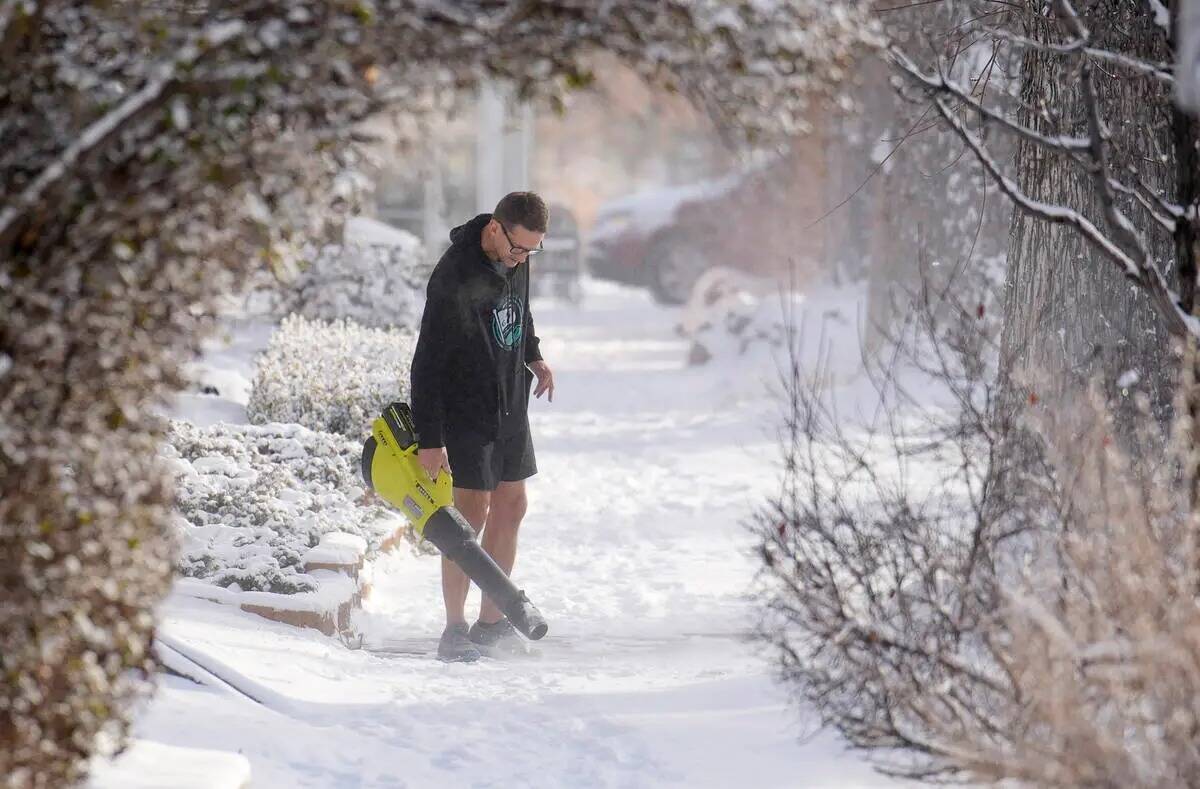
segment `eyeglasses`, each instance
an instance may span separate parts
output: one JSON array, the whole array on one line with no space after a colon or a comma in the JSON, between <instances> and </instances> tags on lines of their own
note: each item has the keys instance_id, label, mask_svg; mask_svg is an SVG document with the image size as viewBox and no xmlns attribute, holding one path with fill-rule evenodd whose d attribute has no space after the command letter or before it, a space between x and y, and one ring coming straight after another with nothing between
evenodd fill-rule
<instances>
[{"instance_id":1,"label":"eyeglasses","mask_svg":"<svg viewBox=\"0 0 1200 789\"><path fill-rule=\"evenodd\" d=\"M544 251L542 243L536 248L532 249L526 248L515 244L512 239L507 229L499 220L497 223L501 228L510 246L510 254L515 255L525 255L532 256Z\"/></svg>"}]
</instances>

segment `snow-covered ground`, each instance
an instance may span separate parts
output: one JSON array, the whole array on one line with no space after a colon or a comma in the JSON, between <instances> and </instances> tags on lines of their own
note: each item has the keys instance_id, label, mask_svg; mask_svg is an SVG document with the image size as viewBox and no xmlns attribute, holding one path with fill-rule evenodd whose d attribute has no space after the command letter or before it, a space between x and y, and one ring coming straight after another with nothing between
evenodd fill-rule
<instances>
[{"instance_id":1,"label":"snow-covered ground","mask_svg":"<svg viewBox=\"0 0 1200 789\"><path fill-rule=\"evenodd\" d=\"M529 484L530 506L514 576L546 616L551 628L539 660L445 665L430 657L442 624L438 558L398 552L375 563L373 592L359 621L367 649L349 650L335 639L269 622L227 607L177 594L160 611L165 636L212 661L266 704L169 676L136 724L136 736L155 743L240 753L249 761L255 787L733 787L852 787L890 784L836 738L788 703L787 691L773 682L768 658L747 637L756 616L747 594L755 569L745 517L775 486L777 403L768 396L769 363L685 369L686 343L672 332L679 313L658 307L638 291L589 282L584 308L535 301L533 307L545 356L557 373L556 402L537 401L531 410L540 473ZM204 364L238 382L252 378L252 349L266 343L262 326L235 331L231 348L209 353ZM238 418L237 402L195 395L180 400L180 413L197 421Z\"/></svg>"}]
</instances>

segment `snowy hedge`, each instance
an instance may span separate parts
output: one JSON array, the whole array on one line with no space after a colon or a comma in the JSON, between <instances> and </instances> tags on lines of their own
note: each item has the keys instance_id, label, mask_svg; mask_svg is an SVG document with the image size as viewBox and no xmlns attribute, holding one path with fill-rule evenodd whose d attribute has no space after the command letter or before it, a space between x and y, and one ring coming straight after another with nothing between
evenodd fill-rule
<instances>
[{"instance_id":1,"label":"snowy hedge","mask_svg":"<svg viewBox=\"0 0 1200 789\"><path fill-rule=\"evenodd\" d=\"M273 334L264 353L259 357L246 411L251 423L292 422L313 429L360 439L369 434L371 422L388 402L409 397L409 369L416 341L416 332L408 329L371 329L343 320L329 322L309 321L299 316L287 316Z\"/></svg>"},{"instance_id":2,"label":"snowy hedge","mask_svg":"<svg viewBox=\"0 0 1200 789\"><path fill-rule=\"evenodd\" d=\"M163 451L170 460L176 480L176 528L182 543L177 565L182 575L238 591L262 591L289 594L316 590L314 579L304 574L301 558L326 532L346 532L366 539L368 556L378 550L381 541L401 527L401 517L372 499L363 503L364 487L359 474L360 443L337 435L309 430L293 423L258 426L220 424L202 428L185 421L173 421Z\"/></svg>"},{"instance_id":3,"label":"snowy hedge","mask_svg":"<svg viewBox=\"0 0 1200 789\"><path fill-rule=\"evenodd\" d=\"M415 328L419 326L424 300L424 291L432 268L419 241L414 235L395 230L399 242L386 245L364 244L326 245L315 253L286 295L284 303L287 310L315 320L349 319L361 325L379 328L394 326Z\"/></svg>"},{"instance_id":4,"label":"snowy hedge","mask_svg":"<svg viewBox=\"0 0 1200 789\"><path fill-rule=\"evenodd\" d=\"M344 242L332 244L309 244L299 251L293 264L277 268L253 267L241 291L222 298L219 310L226 314L267 317L277 320L294 313L312 320L348 319L365 326L380 328L397 326L415 328L419 325L424 302L424 293L434 262L426 256L421 241L411 233L362 217L351 217L346 224Z\"/></svg>"}]
</instances>

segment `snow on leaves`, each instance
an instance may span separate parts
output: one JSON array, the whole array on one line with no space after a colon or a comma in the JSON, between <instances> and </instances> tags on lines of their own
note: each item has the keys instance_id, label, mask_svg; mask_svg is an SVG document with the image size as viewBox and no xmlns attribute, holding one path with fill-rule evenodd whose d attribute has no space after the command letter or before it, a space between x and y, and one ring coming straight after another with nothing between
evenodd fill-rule
<instances>
[{"instance_id":1,"label":"snow on leaves","mask_svg":"<svg viewBox=\"0 0 1200 789\"><path fill-rule=\"evenodd\" d=\"M286 301L291 311L311 320L348 319L361 326L376 328L401 327L415 329L419 326L424 302L424 289L433 265L416 236L406 233L406 243L392 246L374 245L326 245L318 251L292 287L286 291Z\"/></svg>"},{"instance_id":2,"label":"snow on leaves","mask_svg":"<svg viewBox=\"0 0 1200 789\"><path fill-rule=\"evenodd\" d=\"M362 444L333 434L312 431L295 424L272 424L260 427L220 424L205 428L173 421L164 452L175 472L178 519L175 524L181 550L177 565L183 575L237 591L262 591L289 594L316 590L316 581L303 573L302 556L328 532L345 532L365 539L369 554L378 550L381 541L396 531L398 515L377 503L361 504L364 488L357 471Z\"/></svg>"},{"instance_id":3,"label":"snow on leaves","mask_svg":"<svg viewBox=\"0 0 1200 789\"><path fill-rule=\"evenodd\" d=\"M366 438L372 422L390 401L407 399L409 392L408 374L416 339L415 331L405 329L374 329L361 327L350 321L308 321L299 316L288 316L273 335L267 349L259 360L247 408L251 423L288 422L357 439Z\"/></svg>"}]
</instances>

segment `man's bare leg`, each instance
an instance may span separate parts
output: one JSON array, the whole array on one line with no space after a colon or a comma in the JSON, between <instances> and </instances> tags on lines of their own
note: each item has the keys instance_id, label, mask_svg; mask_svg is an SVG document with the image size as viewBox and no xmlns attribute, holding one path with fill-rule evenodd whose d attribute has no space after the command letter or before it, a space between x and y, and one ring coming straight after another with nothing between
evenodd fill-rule
<instances>
[{"instance_id":1,"label":"man's bare leg","mask_svg":"<svg viewBox=\"0 0 1200 789\"><path fill-rule=\"evenodd\" d=\"M482 547L507 575L511 575L517 550L517 538L520 525L527 509L525 481L501 482L491 496L489 509L486 514L486 524L482 536ZM500 621L504 615L486 594L482 602L479 620L485 624L491 624Z\"/></svg>"},{"instance_id":2,"label":"man's bare leg","mask_svg":"<svg viewBox=\"0 0 1200 789\"><path fill-rule=\"evenodd\" d=\"M465 604L471 581L456 564L442 557L442 584L447 624L466 623L465 612ZM488 518L491 493L487 491L464 489L455 487L453 491L454 505L473 528L477 536Z\"/></svg>"}]
</instances>

